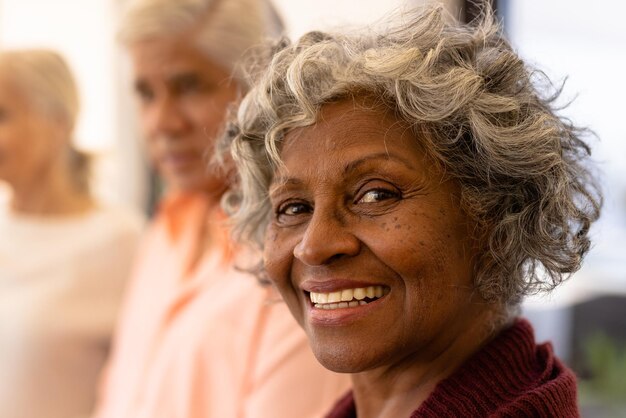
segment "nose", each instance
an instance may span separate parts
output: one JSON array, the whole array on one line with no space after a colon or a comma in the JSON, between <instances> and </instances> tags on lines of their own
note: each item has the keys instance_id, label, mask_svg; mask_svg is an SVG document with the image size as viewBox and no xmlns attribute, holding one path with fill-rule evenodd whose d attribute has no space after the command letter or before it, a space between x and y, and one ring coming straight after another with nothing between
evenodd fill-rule
<instances>
[{"instance_id":1,"label":"nose","mask_svg":"<svg viewBox=\"0 0 626 418\"><path fill-rule=\"evenodd\" d=\"M339 259L357 255L361 249L361 240L351 232L349 226L345 220L334 211L329 211L325 213L320 210L316 209L313 214L307 226L302 238L294 248L294 257L309 266L317 266L329 264Z\"/></svg>"},{"instance_id":2,"label":"nose","mask_svg":"<svg viewBox=\"0 0 626 418\"><path fill-rule=\"evenodd\" d=\"M163 135L174 136L184 131L188 125L187 121L183 113L176 104L175 100L169 97L162 97L155 100L144 108L144 127L150 137L155 137Z\"/></svg>"}]
</instances>

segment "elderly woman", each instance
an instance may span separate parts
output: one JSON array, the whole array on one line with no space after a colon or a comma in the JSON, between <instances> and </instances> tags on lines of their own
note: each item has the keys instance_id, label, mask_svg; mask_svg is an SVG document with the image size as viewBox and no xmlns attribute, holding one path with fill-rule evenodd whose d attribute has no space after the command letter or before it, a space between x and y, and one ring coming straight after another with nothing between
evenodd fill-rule
<instances>
[{"instance_id":1,"label":"elderly woman","mask_svg":"<svg viewBox=\"0 0 626 418\"><path fill-rule=\"evenodd\" d=\"M72 137L79 110L78 90L69 68L61 56L50 50L5 50L0 53L0 180L8 185L11 193L8 204L0 206L0 413L3 418L68 418L87 414L92 408L97 377L108 353L108 347L126 279L141 227L140 217L126 210L101 203L89 192L88 159L73 147Z\"/></svg>"},{"instance_id":2,"label":"elderly woman","mask_svg":"<svg viewBox=\"0 0 626 418\"><path fill-rule=\"evenodd\" d=\"M240 169L242 194L232 209L242 237L258 242L264 250L264 273L278 288L307 335L318 360L329 369L352 374L353 391L340 400L328 417L382 417L577 416L575 376L554 356L550 345L536 345L529 322L515 317L524 294L551 290L577 269L589 247L588 228L599 215L600 197L586 164L590 150L580 137L580 130L556 114L536 86L537 74L527 68L502 37L489 12L472 28L448 22L440 8L433 7L413 16L411 20L382 34L340 35L312 32L293 45L283 45L243 102L226 138Z\"/></svg>"}]
</instances>

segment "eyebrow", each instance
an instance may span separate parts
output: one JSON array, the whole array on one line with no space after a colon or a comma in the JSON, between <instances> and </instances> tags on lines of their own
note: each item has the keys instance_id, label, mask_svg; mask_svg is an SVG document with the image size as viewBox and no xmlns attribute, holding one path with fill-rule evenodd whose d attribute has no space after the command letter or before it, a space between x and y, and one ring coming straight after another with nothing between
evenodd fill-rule
<instances>
[{"instance_id":1,"label":"eyebrow","mask_svg":"<svg viewBox=\"0 0 626 418\"><path fill-rule=\"evenodd\" d=\"M197 82L203 79L198 72L194 71L187 71L185 72L177 73L167 78L167 84L177 84L189 82Z\"/></svg>"},{"instance_id":2,"label":"eyebrow","mask_svg":"<svg viewBox=\"0 0 626 418\"><path fill-rule=\"evenodd\" d=\"M343 173L345 175L355 170L361 166L369 162L378 160L393 161L397 162L403 165L409 169L414 169L415 165L409 160L403 157L398 155L385 152L380 153L372 154L351 162L347 164L344 168Z\"/></svg>"},{"instance_id":3,"label":"eyebrow","mask_svg":"<svg viewBox=\"0 0 626 418\"><path fill-rule=\"evenodd\" d=\"M343 174L346 175L355 170L366 163L378 160L393 161L400 163L409 169L414 169L414 164L409 160L397 155L384 152L372 154L351 162L346 165L343 170ZM271 195L278 188L289 186L299 186L303 184L303 182L296 178L279 176L273 178L268 191L268 195Z\"/></svg>"}]
</instances>

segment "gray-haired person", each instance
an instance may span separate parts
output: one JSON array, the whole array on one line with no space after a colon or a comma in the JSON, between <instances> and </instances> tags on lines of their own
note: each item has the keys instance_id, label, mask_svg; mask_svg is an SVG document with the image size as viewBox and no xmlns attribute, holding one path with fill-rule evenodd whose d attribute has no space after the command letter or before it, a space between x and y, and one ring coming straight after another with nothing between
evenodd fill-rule
<instances>
[{"instance_id":1,"label":"gray-haired person","mask_svg":"<svg viewBox=\"0 0 626 418\"><path fill-rule=\"evenodd\" d=\"M233 208L241 235L263 247L265 275L276 285L306 333L317 357L328 369L352 374L353 388L337 405L328 418L383 417L578 417L575 376L554 354L549 344L536 345L530 323L516 317L521 299L529 293L552 290L579 267L590 245L588 228L599 216L601 199L589 166L589 149L579 128L555 113L550 97L539 89L544 78L525 65L502 36L489 13L474 27L455 23L437 7L405 16L403 24L382 33L309 33L293 44L283 43L269 66L262 70L227 134L241 175L242 194Z\"/></svg>"},{"instance_id":2,"label":"gray-haired person","mask_svg":"<svg viewBox=\"0 0 626 418\"><path fill-rule=\"evenodd\" d=\"M280 21L270 4L263 0L141 0L132 3L122 22L119 37L131 56L141 124L150 158L166 184L166 193L141 247L117 332L113 355L104 379L96 417L101 418L219 418L252 417L283 418L319 416L348 383L346 377L329 372L317 363L307 344L305 336L273 290L234 267L245 263L244 256L231 243L219 202L232 180L227 171L207 169L216 134L220 131L226 110L247 89L237 62L254 46L280 30ZM307 391L298 389L306 381Z\"/></svg>"}]
</instances>

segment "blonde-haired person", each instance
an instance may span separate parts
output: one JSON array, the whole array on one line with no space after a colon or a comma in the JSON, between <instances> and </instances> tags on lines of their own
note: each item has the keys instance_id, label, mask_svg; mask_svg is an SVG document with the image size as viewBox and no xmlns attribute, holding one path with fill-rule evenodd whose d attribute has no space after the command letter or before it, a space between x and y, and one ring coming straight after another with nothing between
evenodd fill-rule
<instances>
[{"instance_id":1,"label":"blonde-haired person","mask_svg":"<svg viewBox=\"0 0 626 418\"><path fill-rule=\"evenodd\" d=\"M140 0L131 3L121 23L119 38L130 54L141 123L149 156L165 183L166 192L142 245L117 333L114 353L106 373L96 414L97 418L266 418L319 417L349 383L347 377L327 371L316 362L303 333L275 292L236 267L246 264L245 257L231 246L219 201L232 182L232 174L207 168L216 134L221 130L226 110L247 89L238 60L268 36L277 34L281 30L280 21L270 3L263 0Z\"/></svg>"},{"instance_id":2,"label":"blonde-haired person","mask_svg":"<svg viewBox=\"0 0 626 418\"><path fill-rule=\"evenodd\" d=\"M97 378L105 360L122 293L141 228L141 218L128 211L99 203L89 192L88 159L73 147L71 140L79 109L78 91L70 70L61 56L50 50L0 50L0 180L9 185L10 197L0 209L0 365L0 415L4 418L63 418L88 414L93 406Z\"/></svg>"},{"instance_id":3,"label":"blonde-haired person","mask_svg":"<svg viewBox=\"0 0 626 418\"><path fill-rule=\"evenodd\" d=\"M550 344L536 344L530 323L517 317L521 300L530 293L549 292L579 268L590 246L589 227L599 217L601 200L582 130L556 113L544 79L525 64L506 42L488 10L473 26L460 25L434 5L421 12L408 13L400 23L382 32L308 33L293 44L281 43L270 64L263 68L225 138L237 160L243 193L234 209L239 233L263 247L265 274L277 286L294 315L306 331L317 358L329 369L352 374L353 388L329 414L329 418L382 417L578 417L575 376L554 354Z\"/></svg>"}]
</instances>

